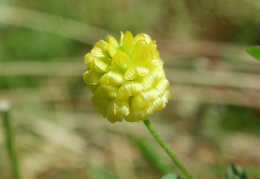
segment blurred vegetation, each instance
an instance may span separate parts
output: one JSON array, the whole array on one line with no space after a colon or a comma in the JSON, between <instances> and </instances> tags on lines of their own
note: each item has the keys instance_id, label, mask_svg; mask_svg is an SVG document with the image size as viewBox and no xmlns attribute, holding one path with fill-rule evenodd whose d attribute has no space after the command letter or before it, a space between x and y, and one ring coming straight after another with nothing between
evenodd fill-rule
<instances>
[{"instance_id":1,"label":"blurred vegetation","mask_svg":"<svg viewBox=\"0 0 260 179\"><path fill-rule=\"evenodd\" d=\"M106 179L134 179L143 178L156 179L167 173L175 173L181 175L142 125L124 123L111 125L99 116L90 101L92 95L82 79L82 74L86 68L82 58L92 47L93 43L109 34L119 36L119 32L129 30L135 35L142 32L150 34L157 41L161 56L165 64L166 74L171 84L172 99L164 110L152 115L151 119L173 149L200 178L223 178L230 163L238 164L244 168L249 179L260 178L260 139L260 63L245 53L246 47L253 45L260 45L260 0L200 0L196 1L188 0L129 1L115 0L108 1L96 0L57 1L49 0L42 1L22 0L0 0L0 101L7 100L12 104L10 114L15 133L15 138L22 178L31 179L77 179L81 178ZM10 165L4 144L4 133L0 131L0 178L7 179L11 178Z\"/></svg>"}]
</instances>

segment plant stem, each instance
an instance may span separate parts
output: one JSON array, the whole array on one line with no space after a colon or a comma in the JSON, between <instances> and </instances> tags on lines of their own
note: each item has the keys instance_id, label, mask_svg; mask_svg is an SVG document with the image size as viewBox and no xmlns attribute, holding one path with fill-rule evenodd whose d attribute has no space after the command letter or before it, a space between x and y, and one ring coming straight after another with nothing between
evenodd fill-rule
<instances>
[{"instance_id":1,"label":"plant stem","mask_svg":"<svg viewBox=\"0 0 260 179\"><path fill-rule=\"evenodd\" d=\"M149 119L143 121L146 126L151 133L155 138L161 146L166 152L178 167L185 175L188 179L195 179L195 177L193 175L181 161L174 153L170 148L163 138L160 135L150 122Z\"/></svg>"},{"instance_id":2,"label":"plant stem","mask_svg":"<svg viewBox=\"0 0 260 179\"><path fill-rule=\"evenodd\" d=\"M13 145L13 136L11 127L9 119L9 114L8 110L4 110L6 111L2 111L3 117L3 124L5 132L6 138L6 145L8 153L12 167L13 177L15 179L20 179L19 171L18 167L16 154Z\"/></svg>"}]
</instances>

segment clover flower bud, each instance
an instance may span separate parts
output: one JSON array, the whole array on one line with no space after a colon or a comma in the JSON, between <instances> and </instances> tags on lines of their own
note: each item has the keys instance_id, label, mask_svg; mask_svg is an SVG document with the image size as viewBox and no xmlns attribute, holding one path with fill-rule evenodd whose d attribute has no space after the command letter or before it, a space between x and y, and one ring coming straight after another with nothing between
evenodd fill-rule
<instances>
[{"instance_id":1,"label":"clover flower bud","mask_svg":"<svg viewBox=\"0 0 260 179\"><path fill-rule=\"evenodd\" d=\"M88 67L87 71L83 75L83 79L93 93L92 100L93 105L97 108L98 112L108 119L111 123L120 122L124 119L129 122L137 122L141 120L145 120L156 110L162 110L170 98L169 86L169 82L166 78L163 68L163 62L160 57L156 45L156 41L152 41L149 35L141 33L133 37L131 32L127 31L125 34L121 32L121 36L119 42L113 37L108 35L105 41L99 40L94 46L90 53L85 54L84 61Z\"/></svg>"}]
</instances>

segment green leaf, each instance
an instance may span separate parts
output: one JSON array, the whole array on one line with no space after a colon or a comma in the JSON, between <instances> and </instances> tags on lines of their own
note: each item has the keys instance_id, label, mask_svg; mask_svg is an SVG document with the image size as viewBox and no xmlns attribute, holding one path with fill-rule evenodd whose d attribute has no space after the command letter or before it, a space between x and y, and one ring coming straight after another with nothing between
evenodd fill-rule
<instances>
[{"instance_id":1,"label":"green leaf","mask_svg":"<svg viewBox=\"0 0 260 179\"><path fill-rule=\"evenodd\" d=\"M259 60L260 60L260 46L255 46L251 47L248 47L246 51L248 51L246 52L255 58Z\"/></svg>"},{"instance_id":2,"label":"green leaf","mask_svg":"<svg viewBox=\"0 0 260 179\"><path fill-rule=\"evenodd\" d=\"M168 175L164 175L161 179L180 179L177 175L173 174L166 174Z\"/></svg>"},{"instance_id":3,"label":"green leaf","mask_svg":"<svg viewBox=\"0 0 260 179\"><path fill-rule=\"evenodd\" d=\"M233 164L231 164L228 169L227 171L226 178L227 179L246 179L246 176L244 171L243 168L240 167Z\"/></svg>"}]
</instances>

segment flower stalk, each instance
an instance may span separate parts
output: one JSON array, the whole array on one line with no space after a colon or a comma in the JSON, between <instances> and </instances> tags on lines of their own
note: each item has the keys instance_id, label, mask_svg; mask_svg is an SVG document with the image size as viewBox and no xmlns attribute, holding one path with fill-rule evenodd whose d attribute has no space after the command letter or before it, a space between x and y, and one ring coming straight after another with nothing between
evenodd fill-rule
<instances>
[{"instance_id":1,"label":"flower stalk","mask_svg":"<svg viewBox=\"0 0 260 179\"><path fill-rule=\"evenodd\" d=\"M178 167L185 175L188 179L196 179L190 171L177 156L171 149L164 139L162 138L158 132L154 127L149 120L149 119L143 121L146 126L150 132L161 146L166 152L173 161Z\"/></svg>"},{"instance_id":2,"label":"flower stalk","mask_svg":"<svg viewBox=\"0 0 260 179\"><path fill-rule=\"evenodd\" d=\"M6 146L12 169L13 178L16 179L20 179L20 175L18 166L17 157L16 153L14 149L13 135L12 128L10 123L9 112L9 104L7 103L5 104L1 104L0 107L0 112L2 112L3 118L3 126L5 134L5 140Z\"/></svg>"}]
</instances>

